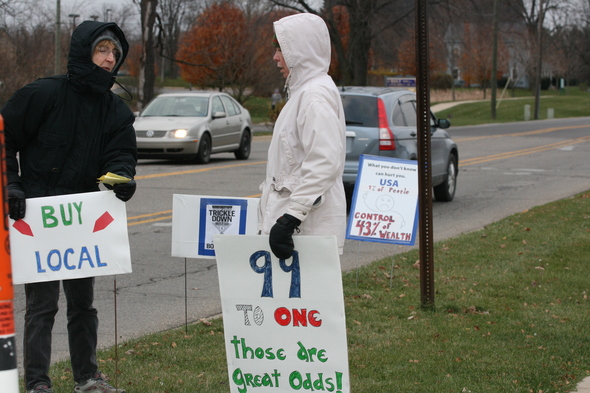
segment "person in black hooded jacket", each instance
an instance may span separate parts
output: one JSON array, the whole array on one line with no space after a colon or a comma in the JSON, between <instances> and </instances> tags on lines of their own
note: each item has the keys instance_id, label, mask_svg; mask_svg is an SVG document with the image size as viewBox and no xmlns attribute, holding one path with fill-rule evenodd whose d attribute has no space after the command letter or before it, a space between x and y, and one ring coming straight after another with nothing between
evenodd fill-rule
<instances>
[{"instance_id":1,"label":"person in black hooded jacket","mask_svg":"<svg viewBox=\"0 0 590 393\"><path fill-rule=\"evenodd\" d=\"M137 154L133 113L125 103L111 91L116 75L128 52L129 46L121 29L114 23L84 21L74 30L71 39L67 74L39 79L18 90L0 111L4 119L9 217L15 220L24 218L26 213L26 198L50 196L98 191L97 179L109 171L133 180L112 187L116 196L123 201L129 200L135 192L136 185L134 179ZM73 392L124 392L109 385L98 370L96 356L98 319L97 310L93 307L94 277L62 281L67 301L68 338L73 375L76 384ZM24 339L24 360L26 392L52 393L49 374L52 328L58 307L60 281L25 284L26 304Z\"/></svg>"}]
</instances>

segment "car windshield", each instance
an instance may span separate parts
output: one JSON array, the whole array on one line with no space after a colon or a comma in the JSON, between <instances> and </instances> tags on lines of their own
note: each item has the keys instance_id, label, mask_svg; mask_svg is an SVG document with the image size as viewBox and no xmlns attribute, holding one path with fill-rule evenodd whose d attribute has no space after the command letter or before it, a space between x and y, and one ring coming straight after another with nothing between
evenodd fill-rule
<instances>
[{"instance_id":1,"label":"car windshield","mask_svg":"<svg viewBox=\"0 0 590 393\"><path fill-rule=\"evenodd\" d=\"M378 127L378 113L377 98L369 96L341 95L345 114L346 124L349 125L358 125L366 127Z\"/></svg>"},{"instance_id":2,"label":"car windshield","mask_svg":"<svg viewBox=\"0 0 590 393\"><path fill-rule=\"evenodd\" d=\"M141 117L152 116L167 116L190 117L203 117L207 116L208 110L208 97L192 97L184 96L168 97L158 97L149 104L140 115Z\"/></svg>"}]
</instances>

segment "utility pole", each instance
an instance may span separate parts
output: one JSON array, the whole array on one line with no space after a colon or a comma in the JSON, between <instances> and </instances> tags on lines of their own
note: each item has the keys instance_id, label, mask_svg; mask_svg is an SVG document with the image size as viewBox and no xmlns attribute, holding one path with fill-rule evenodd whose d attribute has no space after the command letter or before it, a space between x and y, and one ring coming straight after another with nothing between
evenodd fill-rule
<instances>
[{"instance_id":1,"label":"utility pole","mask_svg":"<svg viewBox=\"0 0 590 393\"><path fill-rule=\"evenodd\" d=\"M492 63L491 88L491 119L496 119L496 106L497 84L497 73L498 51L498 9L498 0L494 0L493 7L493 46Z\"/></svg>"},{"instance_id":2,"label":"utility pole","mask_svg":"<svg viewBox=\"0 0 590 393\"><path fill-rule=\"evenodd\" d=\"M60 27L61 23L60 18L60 0L56 0L56 11L55 34L55 53L54 72L56 75L61 73L61 36Z\"/></svg>"},{"instance_id":3,"label":"utility pole","mask_svg":"<svg viewBox=\"0 0 590 393\"><path fill-rule=\"evenodd\" d=\"M537 24L537 50L538 48L537 66L535 78L536 85L535 88L535 98L534 117L535 121L539 119L540 105L540 97L542 74L542 55L543 51L542 46L542 37L543 31L544 11L543 6L545 0L539 0L539 12Z\"/></svg>"}]
</instances>

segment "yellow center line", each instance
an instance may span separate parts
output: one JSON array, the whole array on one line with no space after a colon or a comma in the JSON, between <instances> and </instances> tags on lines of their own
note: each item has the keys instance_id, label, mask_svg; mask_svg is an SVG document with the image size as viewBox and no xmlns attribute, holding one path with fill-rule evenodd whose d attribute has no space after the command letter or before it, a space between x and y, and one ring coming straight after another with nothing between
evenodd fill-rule
<instances>
[{"instance_id":1,"label":"yellow center line","mask_svg":"<svg viewBox=\"0 0 590 393\"><path fill-rule=\"evenodd\" d=\"M579 138L558 142L552 144L492 155L461 160L460 167L509 158L541 152L590 141L590 136L587 136ZM259 162L244 163L213 167L201 168L197 169L140 176L135 176L136 180L198 173L219 169L225 169L249 165L267 164L265 160ZM128 227L141 224L173 219L172 218L172 209L159 212L129 217L127 221L134 221L128 223ZM489 138L502 137L509 137L533 135L562 130L590 127L590 125L582 125L580 126L575 126L548 128L520 133L457 139L455 141L470 141ZM262 194L255 194L244 198L253 198L260 197ZM144 220L136 221L143 218L149 218Z\"/></svg>"},{"instance_id":2,"label":"yellow center line","mask_svg":"<svg viewBox=\"0 0 590 393\"><path fill-rule=\"evenodd\" d=\"M507 137L515 137L524 136L535 135L557 131L562 130L575 129L582 128L586 128L590 127L590 125L575 125L577 126L558 127L536 130L525 132L508 134L494 135L482 136L459 139L455 139L454 138L455 142L460 142L471 141L490 138Z\"/></svg>"},{"instance_id":3,"label":"yellow center line","mask_svg":"<svg viewBox=\"0 0 590 393\"><path fill-rule=\"evenodd\" d=\"M172 210L167 210L159 212L153 213L140 215L126 218L128 221L134 221L134 222L128 222L128 226L133 226L141 224L160 221L172 219ZM256 194L249 196L244 197L246 198L253 198L260 197L262 194ZM135 221L142 218L146 218L149 217L155 217L139 221Z\"/></svg>"},{"instance_id":4,"label":"yellow center line","mask_svg":"<svg viewBox=\"0 0 590 393\"><path fill-rule=\"evenodd\" d=\"M509 152L501 153L488 156L461 160L460 167L498 160L536 153L573 145L590 141L590 136L585 136L579 138L558 142L551 144Z\"/></svg>"},{"instance_id":5,"label":"yellow center line","mask_svg":"<svg viewBox=\"0 0 590 393\"><path fill-rule=\"evenodd\" d=\"M225 169L237 167L253 165L266 164L266 161L262 161L258 162L254 162L237 164L213 167L208 167L190 170L171 172L156 174L136 176L135 179L138 180L155 178L171 176L199 173L210 171L218 169Z\"/></svg>"}]
</instances>

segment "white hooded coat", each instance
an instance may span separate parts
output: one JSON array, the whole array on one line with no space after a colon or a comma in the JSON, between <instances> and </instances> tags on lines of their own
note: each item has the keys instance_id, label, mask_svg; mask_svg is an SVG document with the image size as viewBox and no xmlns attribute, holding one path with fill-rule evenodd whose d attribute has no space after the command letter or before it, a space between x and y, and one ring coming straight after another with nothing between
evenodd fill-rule
<instances>
[{"instance_id":1,"label":"white hooded coat","mask_svg":"<svg viewBox=\"0 0 590 393\"><path fill-rule=\"evenodd\" d=\"M263 234L268 234L278 218L286 213L301 220L299 235L336 235L340 254L343 249L346 225L346 202L342 179L346 145L345 120L342 103L337 87L328 73L331 47L328 31L324 21L316 15L304 13L289 16L274 22L275 33L287 66L290 71L286 83L289 98L276 121L270 146L265 180L260 187L262 192L259 214L259 228Z\"/></svg>"}]
</instances>

